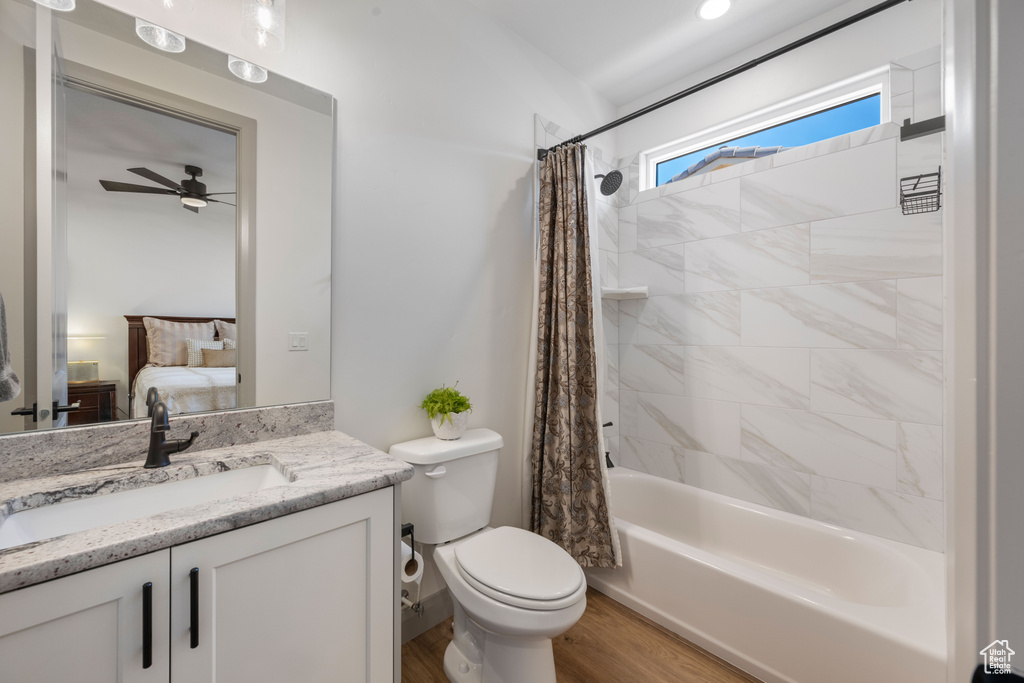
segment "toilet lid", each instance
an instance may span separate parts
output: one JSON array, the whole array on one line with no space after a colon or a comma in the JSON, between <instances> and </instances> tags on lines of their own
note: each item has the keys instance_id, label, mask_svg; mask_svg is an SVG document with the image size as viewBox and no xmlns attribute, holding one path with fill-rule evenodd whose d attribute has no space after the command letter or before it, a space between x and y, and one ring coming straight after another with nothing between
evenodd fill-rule
<instances>
[{"instance_id":1,"label":"toilet lid","mask_svg":"<svg viewBox=\"0 0 1024 683\"><path fill-rule=\"evenodd\" d=\"M536 534L513 527L500 527L467 539L455 548L456 559L464 575L478 583L506 596L532 601L560 601L579 590L584 580L583 572L578 563L566 552L554 543ZM492 597L501 598L492 593Z\"/></svg>"}]
</instances>

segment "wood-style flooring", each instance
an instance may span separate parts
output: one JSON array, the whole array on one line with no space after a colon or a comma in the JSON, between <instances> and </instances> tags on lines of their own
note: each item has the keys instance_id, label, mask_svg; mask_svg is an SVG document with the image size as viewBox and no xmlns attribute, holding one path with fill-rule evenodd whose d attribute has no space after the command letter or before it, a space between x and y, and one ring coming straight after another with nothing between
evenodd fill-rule
<instances>
[{"instance_id":1,"label":"wood-style flooring","mask_svg":"<svg viewBox=\"0 0 1024 683\"><path fill-rule=\"evenodd\" d=\"M566 633L553 641L557 683L752 683L755 679L593 589L588 589L586 611L578 623ZM448 683L443 668L443 654L452 636L452 620L448 619L404 645L402 649L402 683Z\"/></svg>"}]
</instances>

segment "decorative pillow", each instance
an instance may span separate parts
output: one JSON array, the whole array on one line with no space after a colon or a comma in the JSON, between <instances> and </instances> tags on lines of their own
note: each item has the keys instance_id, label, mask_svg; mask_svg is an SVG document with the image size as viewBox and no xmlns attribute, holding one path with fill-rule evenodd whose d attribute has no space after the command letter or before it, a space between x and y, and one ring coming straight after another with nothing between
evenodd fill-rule
<instances>
[{"instance_id":1,"label":"decorative pillow","mask_svg":"<svg viewBox=\"0 0 1024 683\"><path fill-rule=\"evenodd\" d=\"M225 350L234 350L237 348L235 339L225 338L223 341Z\"/></svg>"},{"instance_id":2,"label":"decorative pillow","mask_svg":"<svg viewBox=\"0 0 1024 683\"><path fill-rule=\"evenodd\" d=\"M188 363L188 367L204 367L203 350L223 350L225 344L221 341L206 341L191 339L186 340Z\"/></svg>"},{"instance_id":3,"label":"decorative pillow","mask_svg":"<svg viewBox=\"0 0 1024 683\"><path fill-rule=\"evenodd\" d=\"M199 323L185 323L168 321L150 317L144 317L143 322L146 329L148 350L148 363L157 366L186 366L188 361L186 339L213 341L215 327L213 322Z\"/></svg>"},{"instance_id":4,"label":"decorative pillow","mask_svg":"<svg viewBox=\"0 0 1024 683\"><path fill-rule=\"evenodd\" d=\"M219 350L209 349L202 349L203 362L202 367L234 367L236 364L236 350L232 349Z\"/></svg>"},{"instance_id":5,"label":"decorative pillow","mask_svg":"<svg viewBox=\"0 0 1024 683\"><path fill-rule=\"evenodd\" d=\"M217 336L221 339L227 339L236 340L236 323L230 323L219 319L214 321L216 326Z\"/></svg>"}]
</instances>

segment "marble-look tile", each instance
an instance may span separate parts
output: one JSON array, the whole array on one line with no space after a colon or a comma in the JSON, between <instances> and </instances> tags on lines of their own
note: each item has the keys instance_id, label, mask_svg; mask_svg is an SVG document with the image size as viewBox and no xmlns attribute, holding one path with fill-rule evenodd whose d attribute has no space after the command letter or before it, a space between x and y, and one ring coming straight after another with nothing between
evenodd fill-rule
<instances>
[{"instance_id":1,"label":"marble-look tile","mask_svg":"<svg viewBox=\"0 0 1024 683\"><path fill-rule=\"evenodd\" d=\"M668 195L638 205L638 245L641 249L675 244L740 232L740 182L736 181L716 184Z\"/></svg>"},{"instance_id":2,"label":"marble-look tile","mask_svg":"<svg viewBox=\"0 0 1024 683\"><path fill-rule=\"evenodd\" d=\"M619 301L618 327L619 344L633 344L638 343L638 323L639 313L645 306L648 300L638 300L635 299Z\"/></svg>"},{"instance_id":3,"label":"marble-look tile","mask_svg":"<svg viewBox=\"0 0 1024 683\"><path fill-rule=\"evenodd\" d=\"M895 123L887 122L876 126L849 133L850 145L852 147L860 146L899 137L900 126Z\"/></svg>"},{"instance_id":4,"label":"marble-look tile","mask_svg":"<svg viewBox=\"0 0 1024 683\"><path fill-rule=\"evenodd\" d=\"M809 366L807 349L688 346L685 350L686 395L691 397L805 409L809 408Z\"/></svg>"},{"instance_id":5,"label":"marble-look tile","mask_svg":"<svg viewBox=\"0 0 1024 683\"><path fill-rule=\"evenodd\" d=\"M647 285L651 295L679 294L685 291L684 245L678 244L669 246L639 250L618 255L620 263L619 285L625 287Z\"/></svg>"},{"instance_id":6,"label":"marble-look tile","mask_svg":"<svg viewBox=\"0 0 1024 683\"><path fill-rule=\"evenodd\" d=\"M810 476L731 458L721 457L707 453L687 451L685 455L685 480L687 484L732 497L806 516L811 512L810 495L811 491Z\"/></svg>"},{"instance_id":7,"label":"marble-look tile","mask_svg":"<svg viewBox=\"0 0 1024 683\"><path fill-rule=\"evenodd\" d=\"M939 501L879 489L871 487L813 476L811 483L811 517L818 520L940 552L944 551L943 503Z\"/></svg>"},{"instance_id":8,"label":"marble-look tile","mask_svg":"<svg viewBox=\"0 0 1024 683\"><path fill-rule=\"evenodd\" d=\"M600 249L617 252L619 251L618 242L618 208L606 203L600 202L596 205L595 211L597 223L598 244Z\"/></svg>"},{"instance_id":9,"label":"marble-look tile","mask_svg":"<svg viewBox=\"0 0 1024 683\"><path fill-rule=\"evenodd\" d=\"M901 142L898 149L898 173L901 178L924 174L937 172L942 164L944 134L934 134Z\"/></svg>"},{"instance_id":10,"label":"marble-look tile","mask_svg":"<svg viewBox=\"0 0 1024 683\"><path fill-rule=\"evenodd\" d=\"M918 52L898 58L893 60L893 63L901 67L912 70L916 70L934 64L938 64L941 60L941 49L939 45L935 45Z\"/></svg>"},{"instance_id":11,"label":"marble-look tile","mask_svg":"<svg viewBox=\"0 0 1024 683\"><path fill-rule=\"evenodd\" d=\"M638 392L620 388L619 397L619 435L624 436L637 437L638 431L637 421L638 419Z\"/></svg>"},{"instance_id":12,"label":"marble-look tile","mask_svg":"<svg viewBox=\"0 0 1024 683\"><path fill-rule=\"evenodd\" d=\"M602 299L601 303L602 319L602 327L605 346L613 348L617 347L619 340L619 301L610 299Z\"/></svg>"},{"instance_id":13,"label":"marble-look tile","mask_svg":"<svg viewBox=\"0 0 1024 683\"><path fill-rule=\"evenodd\" d=\"M810 265L811 281L815 283L915 277L942 274L942 245L941 212L936 212L904 216L899 208L889 210L866 213L812 223L810 230Z\"/></svg>"},{"instance_id":14,"label":"marble-look tile","mask_svg":"<svg viewBox=\"0 0 1024 683\"><path fill-rule=\"evenodd\" d=\"M901 95L908 92L912 92L914 87L913 70L894 64L890 64L889 74L890 78L889 90L891 96Z\"/></svg>"},{"instance_id":15,"label":"marble-look tile","mask_svg":"<svg viewBox=\"0 0 1024 683\"><path fill-rule=\"evenodd\" d=\"M919 69L915 69L913 73L914 85L914 117L915 123L943 115L941 87L942 86L941 65L936 63Z\"/></svg>"},{"instance_id":16,"label":"marble-look tile","mask_svg":"<svg viewBox=\"0 0 1024 683\"><path fill-rule=\"evenodd\" d=\"M633 205L625 206L619 209L618 242L620 253L635 251L637 248L637 205Z\"/></svg>"},{"instance_id":17,"label":"marble-look tile","mask_svg":"<svg viewBox=\"0 0 1024 683\"><path fill-rule=\"evenodd\" d=\"M600 260L599 280L601 287L615 287L619 286L620 275L619 270L619 255L617 252L601 249L598 251Z\"/></svg>"},{"instance_id":18,"label":"marble-look tile","mask_svg":"<svg viewBox=\"0 0 1024 683\"><path fill-rule=\"evenodd\" d=\"M888 208L897 206L896 140L887 140L807 160L801 163L786 165L742 178L742 226L744 231L757 230Z\"/></svg>"},{"instance_id":19,"label":"marble-look tile","mask_svg":"<svg viewBox=\"0 0 1024 683\"><path fill-rule=\"evenodd\" d=\"M811 410L857 416L891 419L937 425L942 423L942 353L934 351L857 350L811 350ZM685 372L693 377L688 365Z\"/></svg>"},{"instance_id":20,"label":"marble-look tile","mask_svg":"<svg viewBox=\"0 0 1024 683\"><path fill-rule=\"evenodd\" d=\"M606 389L602 393L600 409L601 413L600 417L601 425L611 421L613 426L605 429L605 438L618 437L617 427L619 410L619 391Z\"/></svg>"},{"instance_id":21,"label":"marble-look tile","mask_svg":"<svg viewBox=\"0 0 1024 683\"><path fill-rule=\"evenodd\" d=\"M899 492L939 500L944 500L944 477L942 428L938 426L906 423L899 423L899 466L898 470Z\"/></svg>"},{"instance_id":22,"label":"marble-look tile","mask_svg":"<svg viewBox=\"0 0 1024 683\"><path fill-rule=\"evenodd\" d=\"M943 349L943 288L942 277L929 277L927 278L904 279L897 281L898 318L897 325L898 347L902 349L936 350Z\"/></svg>"},{"instance_id":23,"label":"marble-look tile","mask_svg":"<svg viewBox=\"0 0 1024 683\"><path fill-rule=\"evenodd\" d=\"M644 440L627 437L622 437L620 444L620 453L621 465L625 467L677 482L684 482L686 450L680 447Z\"/></svg>"},{"instance_id":24,"label":"marble-look tile","mask_svg":"<svg viewBox=\"0 0 1024 683\"><path fill-rule=\"evenodd\" d=\"M785 150L772 156L773 168L777 168L792 163L804 161L811 158L843 151L850 148L850 139L848 135L840 135L835 137Z\"/></svg>"},{"instance_id":25,"label":"marble-look tile","mask_svg":"<svg viewBox=\"0 0 1024 683\"><path fill-rule=\"evenodd\" d=\"M895 490L897 478L897 423L890 421L745 405L742 409L742 424L741 445L744 459L794 471Z\"/></svg>"},{"instance_id":26,"label":"marble-look tile","mask_svg":"<svg viewBox=\"0 0 1024 683\"><path fill-rule=\"evenodd\" d=\"M646 301L640 310L638 340L642 344L723 345L738 345L740 338L740 301L739 292L711 292L666 296L653 296Z\"/></svg>"},{"instance_id":27,"label":"marble-look tile","mask_svg":"<svg viewBox=\"0 0 1024 683\"><path fill-rule=\"evenodd\" d=\"M639 153L633 159L629 165L628 184L628 200L631 204L636 201L639 193L640 173L640 168Z\"/></svg>"},{"instance_id":28,"label":"marble-look tile","mask_svg":"<svg viewBox=\"0 0 1024 683\"><path fill-rule=\"evenodd\" d=\"M684 396L684 347L665 345L620 345L621 376L620 381L623 388L644 392L669 394L677 396Z\"/></svg>"},{"instance_id":29,"label":"marble-look tile","mask_svg":"<svg viewBox=\"0 0 1024 683\"><path fill-rule=\"evenodd\" d=\"M870 281L862 282L751 290L741 292L742 342L744 346L810 347L837 348L896 348L896 281Z\"/></svg>"},{"instance_id":30,"label":"marble-look tile","mask_svg":"<svg viewBox=\"0 0 1024 683\"><path fill-rule=\"evenodd\" d=\"M638 397L637 426L637 437L671 445L677 445L692 450L737 457L740 453L740 404L718 401L710 401L655 394L640 393Z\"/></svg>"},{"instance_id":31,"label":"marble-look tile","mask_svg":"<svg viewBox=\"0 0 1024 683\"><path fill-rule=\"evenodd\" d=\"M809 253L810 238L809 225L803 224L750 233L740 234L694 242L686 245L686 265L685 284L687 292L695 292L809 284Z\"/></svg>"},{"instance_id":32,"label":"marble-look tile","mask_svg":"<svg viewBox=\"0 0 1024 683\"><path fill-rule=\"evenodd\" d=\"M144 420L114 422L98 425L0 436L0 482L54 475L144 459L149 440L150 423ZM334 426L334 404L330 400L268 407L172 416L170 420L171 436L187 436L190 431L199 431L200 435L188 452L195 453L206 450L333 430Z\"/></svg>"}]
</instances>

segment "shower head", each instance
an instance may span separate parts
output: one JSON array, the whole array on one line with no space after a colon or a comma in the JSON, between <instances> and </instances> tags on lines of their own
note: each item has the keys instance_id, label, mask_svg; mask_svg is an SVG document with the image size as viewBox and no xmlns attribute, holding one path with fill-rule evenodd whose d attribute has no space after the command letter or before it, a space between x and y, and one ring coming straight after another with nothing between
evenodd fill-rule
<instances>
[{"instance_id":1,"label":"shower head","mask_svg":"<svg viewBox=\"0 0 1024 683\"><path fill-rule=\"evenodd\" d=\"M600 186L600 190L603 195L608 196L614 194L620 187L622 180L622 173L617 170L612 170L608 175L600 174L595 175L595 178L601 178L603 179Z\"/></svg>"}]
</instances>

